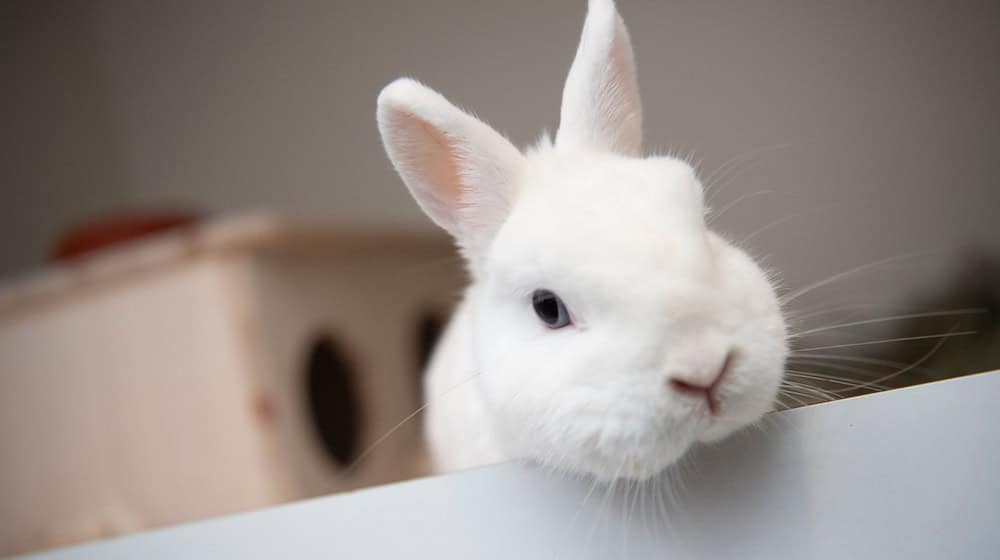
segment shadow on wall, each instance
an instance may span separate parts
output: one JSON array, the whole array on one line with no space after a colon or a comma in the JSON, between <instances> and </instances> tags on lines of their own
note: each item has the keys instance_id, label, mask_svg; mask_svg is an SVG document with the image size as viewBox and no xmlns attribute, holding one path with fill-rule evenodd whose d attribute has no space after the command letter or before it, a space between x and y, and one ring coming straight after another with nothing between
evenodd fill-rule
<instances>
[{"instance_id":1,"label":"shadow on wall","mask_svg":"<svg viewBox=\"0 0 1000 560\"><path fill-rule=\"evenodd\" d=\"M900 386L944 379L960 375L1000 369L1000 260L974 248L966 251L964 267L958 271L952 283L922 297L914 297L912 305L913 312L941 310L942 315L898 323L895 338L914 338L936 333L949 333L953 335L935 352L899 382ZM901 345L887 354L887 358L898 362L913 363L920 361L927 354L917 348ZM950 315L944 310L955 310L956 314Z\"/></svg>"},{"instance_id":2,"label":"shadow on wall","mask_svg":"<svg viewBox=\"0 0 1000 560\"><path fill-rule=\"evenodd\" d=\"M788 381L793 384L782 398L786 406L795 406L951 378L1000 368L1000 261L981 250L969 247L948 281L938 285L934 291L889 303L863 303L857 302L828 305L804 314L796 329L805 335L795 341L795 350L789 362ZM894 275L886 272L881 282L892 282Z\"/></svg>"}]
</instances>

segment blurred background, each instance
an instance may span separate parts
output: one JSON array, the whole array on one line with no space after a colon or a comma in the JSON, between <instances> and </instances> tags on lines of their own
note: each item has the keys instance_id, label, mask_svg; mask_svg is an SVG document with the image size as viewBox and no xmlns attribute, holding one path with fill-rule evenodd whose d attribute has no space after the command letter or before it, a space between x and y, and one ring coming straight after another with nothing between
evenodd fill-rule
<instances>
[{"instance_id":1,"label":"blurred background","mask_svg":"<svg viewBox=\"0 0 1000 560\"><path fill-rule=\"evenodd\" d=\"M583 0L476 2L456 0L263 1L3 0L0 4L0 439L0 553L64 544L414 476L425 471L418 419L380 439L420 404L419 372L464 279L448 242L418 210L384 156L374 121L375 97L382 86L401 74L416 77L525 145L557 127L561 89L586 11ZM795 384L781 401L786 407L1000 367L996 314L1000 284L1000 157L1000 3L993 1L828 2L619 0L636 49L648 150L693 159L708 186L712 225L777 271L788 294L816 285L788 303L796 331Z\"/></svg>"}]
</instances>

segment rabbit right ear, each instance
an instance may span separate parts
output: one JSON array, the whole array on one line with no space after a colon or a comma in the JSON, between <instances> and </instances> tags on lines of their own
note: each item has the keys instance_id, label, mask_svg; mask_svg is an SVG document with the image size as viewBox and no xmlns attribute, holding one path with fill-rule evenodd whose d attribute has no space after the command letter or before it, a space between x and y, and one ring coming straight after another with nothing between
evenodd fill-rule
<instances>
[{"instance_id":1,"label":"rabbit right ear","mask_svg":"<svg viewBox=\"0 0 1000 560\"><path fill-rule=\"evenodd\" d=\"M642 156L642 112L632 48L629 34L612 0L590 0L578 49L564 86L559 128L556 140L556 146L584 147L636 157Z\"/></svg>"},{"instance_id":2,"label":"rabbit right ear","mask_svg":"<svg viewBox=\"0 0 1000 560\"><path fill-rule=\"evenodd\" d=\"M436 92L411 79L401 78L386 86L379 95L377 105L377 121L385 149L395 168L420 206L433 221L453 235L469 257L475 258L480 254L509 214L516 180L523 163L523 156L508 140L484 123L457 108Z\"/></svg>"}]
</instances>

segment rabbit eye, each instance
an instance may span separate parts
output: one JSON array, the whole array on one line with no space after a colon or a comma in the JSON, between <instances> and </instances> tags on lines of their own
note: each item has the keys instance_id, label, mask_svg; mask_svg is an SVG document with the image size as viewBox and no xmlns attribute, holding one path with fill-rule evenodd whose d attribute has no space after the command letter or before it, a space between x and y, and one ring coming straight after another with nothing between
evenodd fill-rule
<instances>
[{"instance_id":1,"label":"rabbit eye","mask_svg":"<svg viewBox=\"0 0 1000 560\"><path fill-rule=\"evenodd\" d=\"M555 294L548 290L540 289L534 291L532 295L532 302L535 313L549 328L556 329L564 327L570 324L569 314L562 300Z\"/></svg>"}]
</instances>

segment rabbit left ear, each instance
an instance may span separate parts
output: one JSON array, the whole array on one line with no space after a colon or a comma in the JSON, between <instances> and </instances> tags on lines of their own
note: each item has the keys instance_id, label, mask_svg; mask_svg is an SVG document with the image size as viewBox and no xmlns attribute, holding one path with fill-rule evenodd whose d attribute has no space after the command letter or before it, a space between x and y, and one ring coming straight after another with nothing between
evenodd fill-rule
<instances>
[{"instance_id":1,"label":"rabbit left ear","mask_svg":"<svg viewBox=\"0 0 1000 560\"><path fill-rule=\"evenodd\" d=\"M523 156L507 139L483 122L457 108L436 92L411 79L401 78L386 86L379 95L377 105L377 122L386 151L397 171L420 206L433 221L454 236L470 261L478 259L511 210L516 179L523 164Z\"/></svg>"},{"instance_id":2,"label":"rabbit left ear","mask_svg":"<svg viewBox=\"0 0 1000 560\"><path fill-rule=\"evenodd\" d=\"M590 0L579 46L564 87L559 128L555 145L562 147L580 147L614 152L623 155L638 157L642 155L642 112L631 43L628 32L612 0Z\"/></svg>"}]
</instances>

